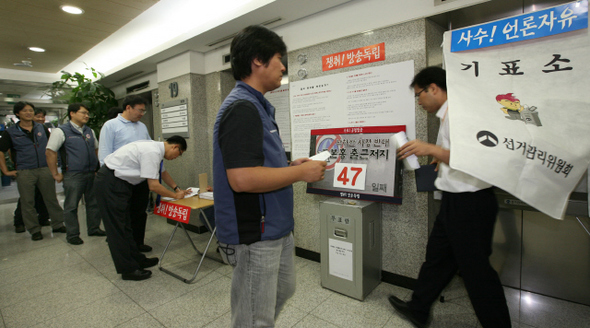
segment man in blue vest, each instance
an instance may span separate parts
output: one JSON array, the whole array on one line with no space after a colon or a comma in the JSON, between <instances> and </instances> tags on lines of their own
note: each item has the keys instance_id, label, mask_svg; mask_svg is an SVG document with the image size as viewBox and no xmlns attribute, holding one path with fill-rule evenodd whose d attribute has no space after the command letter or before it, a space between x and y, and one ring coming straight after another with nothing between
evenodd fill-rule
<instances>
[{"instance_id":1,"label":"man in blue vest","mask_svg":"<svg viewBox=\"0 0 590 328\"><path fill-rule=\"evenodd\" d=\"M49 218L49 214L43 200L42 196L38 188L35 188L35 208L38 214L38 219L41 226L50 226ZM14 213L14 224L16 233L20 233L25 232L25 228L22 216L21 203L20 205L20 198L17 202L17 207ZM46 118L46 111L41 108L35 108L34 121L40 124L44 125Z\"/></svg>"},{"instance_id":2,"label":"man in blue vest","mask_svg":"<svg viewBox=\"0 0 590 328\"><path fill-rule=\"evenodd\" d=\"M46 158L53 177L56 182L63 182L65 196L64 207L64 221L66 226L68 243L75 245L83 244L83 240L79 237L80 233L78 218L78 205L83 194L84 195L86 211L87 229L88 236L106 236L105 232L99 228L101 220L95 195L94 182L95 172L98 168L98 144L93 130L86 125L89 119L89 110L79 103L75 103L68 106L68 115L70 122L64 124L53 130L46 148ZM57 152L61 154L62 174L57 171Z\"/></svg>"},{"instance_id":3,"label":"man in blue vest","mask_svg":"<svg viewBox=\"0 0 590 328\"><path fill-rule=\"evenodd\" d=\"M143 97L136 95L130 95L124 99L122 106L123 112L113 119L106 122L101 129L100 134L99 152L98 153L100 164L103 165L106 157L125 145L138 140L151 140L146 125L140 121L146 111L147 102ZM131 200L131 225L133 232L133 237L140 252L149 252L153 248L144 243L147 215L146 211L148 206L149 188L147 182L143 182L133 186L133 196Z\"/></svg>"},{"instance_id":4,"label":"man in blue vest","mask_svg":"<svg viewBox=\"0 0 590 328\"><path fill-rule=\"evenodd\" d=\"M55 182L47 165L45 150L49 136L49 132L46 127L33 121L34 115L34 104L22 101L15 104L13 111L20 121L15 125L4 131L0 137L0 168L6 176L16 176L22 209L23 220L26 228L31 234L34 241L43 239L40 226L35 208L35 186L39 189L49 213L53 232L65 233L66 229L63 223L63 211L57 200L55 188ZM5 152L10 151L17 170L8 171L5 160Z\"/></svg>"},{"instance_id":5,"label":"man in blue vest","mask_svg":"<svg viewBox=\"0 0 590 328\"><path fill-rule=\"evenodd\" d=\"M264 97L264 93L279 88L285 68L280 60L286 52L286 46L277 34L261 26L250 26L243 30L233 39L231 47L231 63L236 85L222 104L214 125L213 148L213 164L215 199L215 218L222 256L233 268L231 296L232 327L272 327L286 301L292 296L295 290L294 251L293 228L294 230L292 183L299 181L313 182L323 179L326 163L305 158L297 159L289 165L275 119L275 109Z\"/></svg>"}]
</instances>

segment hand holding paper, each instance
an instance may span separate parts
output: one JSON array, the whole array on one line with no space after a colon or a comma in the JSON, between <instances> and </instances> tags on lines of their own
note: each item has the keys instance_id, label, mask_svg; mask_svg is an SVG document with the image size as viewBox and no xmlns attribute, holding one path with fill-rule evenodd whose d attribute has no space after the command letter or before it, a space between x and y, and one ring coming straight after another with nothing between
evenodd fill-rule
<instances>
[{"instance_id":1,"label":"hand holding paper","mask_svg":"<svg viewBox=\"0 0 590 328\"><path fill-rule=\"evenodd\" d=\"M332 154L328 151L323 151L309 158L312 160L319 161L327 161L331 155Z\"/></svg>"},{"instance_id":2,"label":"hand holding paper","mask_svg":"<svg viewBox=\"0 0 590 328\"><path fill-rule=\"evenodd\" d=\"M401 154L400 159L403 159L404 165L406 170L412 170L419 169L420 167L417 156L413 154L409 155ZM394 134L392 138L395 139L396 145L397 145L396 149L402 148L408 141L406 134L403 131L398 133Z\"/></svg>"}]
</instances>

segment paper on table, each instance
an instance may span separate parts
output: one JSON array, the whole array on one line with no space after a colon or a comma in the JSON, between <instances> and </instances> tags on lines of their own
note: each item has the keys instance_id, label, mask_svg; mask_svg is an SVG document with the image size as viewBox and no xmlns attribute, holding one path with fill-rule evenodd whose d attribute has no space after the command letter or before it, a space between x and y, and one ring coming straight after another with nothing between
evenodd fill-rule
<instances>
[{"instance_id":1,"label":"paper on table","mask_svg":"<svg viewBox=\"0 0 590 328\"><path fill-rule=\"evenodd\" d=\"M191 189L191 193L190 193L183 198L187 198L195 196L199 194L199 188L197 187L190 187L186 189ZM168 201L172 201L177 200L177 199L170 197L163 197L160 199Z\"/></svg>"},{"instance_id":2,"label":"paper on table","mask_svg":"<svg viewBox=\"0 0 590 328\"><path fill-rule=\"evenodd\" d=\"M309 158L312 160L319 161L326 161L331 155L330 151L323 151Z\"/></svg>"},{"instance_id":3,"label":"paper on table","mask_svg":"<svg viewBox=\"0 0 590 328\"><path fill-rule=\"evenodd\" d=\"M214 199L214 195L213 192L202 192L204 193L200 193L199 196L201 199L205 199L212 200Z\"/></svg>"}]
</instances>

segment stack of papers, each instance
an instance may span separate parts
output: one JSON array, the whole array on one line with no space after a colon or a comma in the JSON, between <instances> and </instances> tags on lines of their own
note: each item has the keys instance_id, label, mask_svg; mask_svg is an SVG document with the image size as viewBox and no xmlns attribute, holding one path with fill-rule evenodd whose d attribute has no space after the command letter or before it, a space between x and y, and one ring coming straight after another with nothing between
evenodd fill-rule
<instances>
[{"instance_id":1,"label":"stack of papers","mask_svg":"<svg viewBox=\"0 0 590 328\"><path fill-rule=\"evenodd\" d=\"M186 188L191 190L191 193L185 196L184 198L187 198L195 196L199 194L199 188L195 187L189 187L191 188ZM172 201L177 200L177 199L170 197L163 197L160 199L167 201Z\"/></svg>"},{"instance_id":2,"label":"stack of papers","mask_svg":"<svg viewBox=\"0 0 590 328\"><path fill-rule=\"evenodd\" d=\"M202 199L214 200L214 197L213 192L202 192L204 193L200 193L199 196Z\"/></svg>"}]
</instances>

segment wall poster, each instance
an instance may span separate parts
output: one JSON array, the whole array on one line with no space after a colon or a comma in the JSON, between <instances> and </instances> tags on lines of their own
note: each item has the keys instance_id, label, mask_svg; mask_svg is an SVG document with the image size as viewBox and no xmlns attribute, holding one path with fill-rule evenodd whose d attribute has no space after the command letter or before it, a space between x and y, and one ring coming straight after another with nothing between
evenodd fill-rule
<instances>
[{"instance_id":1,"label":"wall poster","mask_svg":"<svg viewBox=\"0 0 590 328\"><path fill-rule=\"evenodd\" d=\"M265 94L265 98L275 107L275 120L279 128L279 132L285 151L290 153L291 149L291 133L289 111L289 84L283 84L277 89L270 91Z\"/></svg>"},{"instance_id":2,"label":"wall poster","mask_svg":"<svg viewBox=\"0 0 590 328\"><path fill-rule=\"evenodd\" d=\"M397 204L401 204L401 165L397 165L395 133L405 131L405 126L372 126L370 127L359 127L324 129L312 130L309 154L311 156L327 150L331 153L323 180L308 184L307 192L337 197Z\"/></svg>"},{"instance_id":3,"label":"wall poster","mask_svg":"<svg viewBox=\"0 0 590 328\"><path fill-rule=\"evenodd\" d=\"M290 83L291 134L292 154L293 159L310 156L309 147L310 133L311 129L323 129L349 127L360 127L394 125L405 125L407 129L406 133L410 139L415 138L415 101L413 91L409 86L414 74L414 61L408 61L367 68L305 80Z\"/></svg>"}]
</instances>

